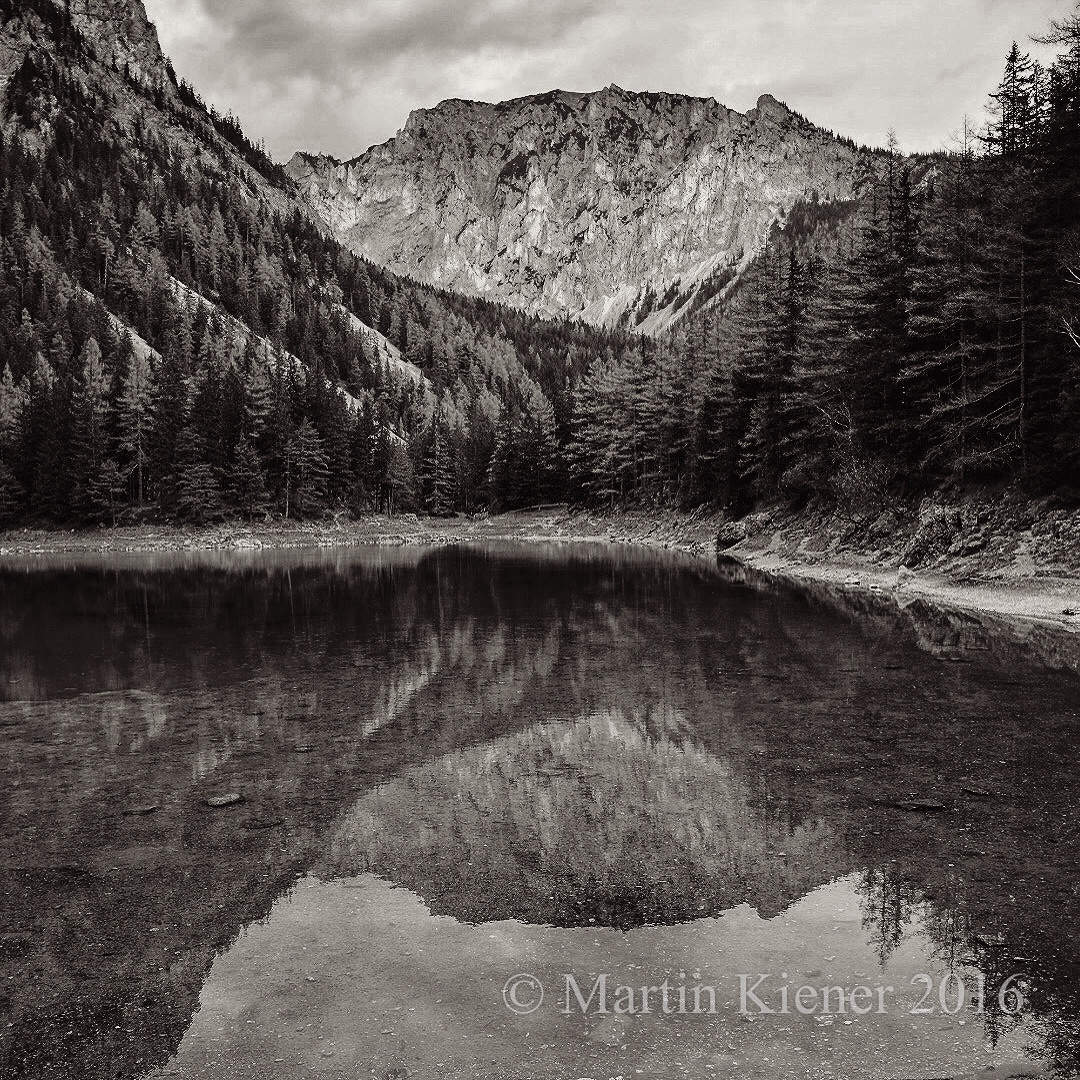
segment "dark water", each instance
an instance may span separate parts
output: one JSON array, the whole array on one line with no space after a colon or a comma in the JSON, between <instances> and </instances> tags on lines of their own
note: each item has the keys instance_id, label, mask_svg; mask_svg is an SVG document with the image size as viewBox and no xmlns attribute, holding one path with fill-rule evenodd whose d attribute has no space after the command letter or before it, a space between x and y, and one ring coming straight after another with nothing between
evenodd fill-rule
<instances>
[{"instance_id":1,"label":"dark water","mask_svg":"<svg viewBox=\"0 0 1080 1080\"><path fill-rule=\"evenodd\" d=\"M1080 784L1076 764L1080 690L1074 644L1041 631L1018 635L881 597L763 586L689 560L587 547L504 547L254 556L142 557L102 564L43 563L0 569L0 735L4 743L0 880L0 1077L814 1077L1000 1077L1076 1073L1080 1057ZM243 800L215 809L206 800L233 793Z\"/></svg>"}]
</instances>

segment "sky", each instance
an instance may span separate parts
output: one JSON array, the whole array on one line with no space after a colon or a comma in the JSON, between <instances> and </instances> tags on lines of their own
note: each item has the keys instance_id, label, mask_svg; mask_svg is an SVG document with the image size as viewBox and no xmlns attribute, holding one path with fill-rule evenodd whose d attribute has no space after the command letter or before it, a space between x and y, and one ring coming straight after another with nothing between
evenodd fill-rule
<instances>
[{"instance_id":1,"label":"sky","mask_svg":"<svg viewBox=\"0 0 1080 1080\"><path fill-rule=\"evenodd\" d=\"M144 0L175 70L222 112L234 111L251 140L265 139L270 154L284 162L298 149L348 159L397 134L410 112L452 97L496 101L554 89L590 91L615 83L627 90L667 91L714 98L739 112L752 108L761 93L770 93L815 123L866 144L883 145L891 127L905 152L929 151L952 145L966 115L981 124L988 95L999 83L1005 57L1014 39L1034 55L1050 56L1028 38L1075 9L1076 0Z\"/></svg>"}]
</instances>

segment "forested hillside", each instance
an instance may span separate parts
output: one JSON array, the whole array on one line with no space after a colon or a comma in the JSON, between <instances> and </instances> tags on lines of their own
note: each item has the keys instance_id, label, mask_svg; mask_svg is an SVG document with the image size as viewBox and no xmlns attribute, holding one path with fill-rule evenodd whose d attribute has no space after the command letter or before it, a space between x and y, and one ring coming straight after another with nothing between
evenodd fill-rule
<instances>
[{"instance_id":1,"label":"forested hillside","mask_svg":"<svg viewBox=\"0 0 1080 1080\"><path fill-rule=\"evenodd\" d=\"M709 299L663 339L615 336L566 321L540 321L491 303L441 292L380 270L344 249L307 215L282 170L246 138L237 120L208 109L167 63L131 65L86 28L52 0L0 0L4 55L18 60L0 79L0 523L78 526L155 518L189 521L415 510L439 514L549 502L726 508L733 516L774 500L873 510L941 488L1020 482L1031 492L1077 496L1080 459L1080 25L1075 18L1050 30L1062 57L1045 69L1014 47L984 128L953 151L911 160L892 148L854 201L800 203L785 217L732 297Z\"/></svg>"},{"instance_id":2,"label":"forested hillside","mask_svg":"<svg viewBox=\"0 0 1080 1080\"><path fill-rule=\"evenodd\" d=\"M1029 493L1080 498L1080 23L1075 18L1052 28L1047 40L1065 48L1059 60L1046 70L1014 46L990 103L988 123L953 152L915 161L894 152L884 175L851 206L804 204L773 235L731 304L695 315L680 334L628 360L595 366L576 393L572 475L589 498L726 506L734 515L778 499L799 507L813 499L858 511L880 510L935 490L1020 482Z\"/></svg>"},{"instance_id":3,"label":"forested hillside","mask_svg":"<svg viewBox=\"0 0 1080 1080\"><path fill-rule=\"evenodd\" d=\"M105 523L154 513L195 523L232 515L318 516L328 511L479 508L494 502L535 501L560 483L558 446L569 434L570 387L601 346L595 332L565 323L543 325L489 304L444 295L392 276L347 253L302 213L281 170L245 138L237 120L206 109L192 88L168 73L160 83L113 61L50 0L16 4L0 3L4 37L34 41L7 83L0 167L0 522Z\"/></svg>"}]
</instances>

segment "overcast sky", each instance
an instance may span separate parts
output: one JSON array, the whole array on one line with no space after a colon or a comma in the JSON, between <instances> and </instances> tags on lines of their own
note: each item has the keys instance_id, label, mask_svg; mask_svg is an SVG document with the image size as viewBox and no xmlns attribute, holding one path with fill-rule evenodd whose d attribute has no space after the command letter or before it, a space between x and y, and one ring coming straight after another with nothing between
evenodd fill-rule
<instances>
[{"instance_id":1,"label":"overcast sky","mask_svg":"<svg viewBox=\"0 0 1080 1080\"><path fill-rule=\"evenodd\" d=\"M1033 52L1027 37L1075 9L1074 0L144 0L167 55L208 102L237 114L251 139L265 138L272 155L283 161L299 148L350 158L399 131L411 110L454 97L496 101L557 88L587 92L614 83L631 90L663 90L712 97L743 112L767 91L818 124L866 143L881 144L891 126L906 151L939 149L960 128L965 112L980 122L988 94L999 82L1005 55L1014 39Z\"/></svg>"}]
</instances>

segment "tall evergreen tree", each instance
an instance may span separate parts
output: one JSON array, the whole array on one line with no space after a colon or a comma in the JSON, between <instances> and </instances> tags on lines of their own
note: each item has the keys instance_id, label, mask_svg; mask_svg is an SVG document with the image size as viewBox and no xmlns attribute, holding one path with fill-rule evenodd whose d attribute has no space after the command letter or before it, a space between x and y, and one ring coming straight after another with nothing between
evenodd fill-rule
<instances>
[{"instance_id":1,"label":"tall evergreen tree","mask_svg":"<svg viewBox=\"0 0 1080 1080\"><path fill-rule=\"evenodd\" d=\"M212 466L207 462L202 439L195 425L187 424L178 432L174 467L175 475L172 485L174 492L176 514L181 520L196 524L201 524L220 518L223 511L219 481Z\"/></svg>"},{"instance_id":2,"label":"tall evergreen tree","mask_svg":"<svg viewBox=\"0 0 1080 1080\"><path fill-rule=\"evenodd\" d=\"M243 517L250 519L265 514L268 507L268 498L263 470L257 452L244 434L235 447L235 461L231 471L229 487L231 500Z\"/></svg>"},{"instance_id":3,"label":"tall evergreen tree","mask_svg":"<svg viewBox=\"0 0 1080 1080\"><path fill-rule=\"evenodd\" d=\"M301 423L286 448L286 495L285 516L306 517L318 516L326 510L328 469L322 443L311 421L305 418Z\"/></svg>"}]
</instances>

